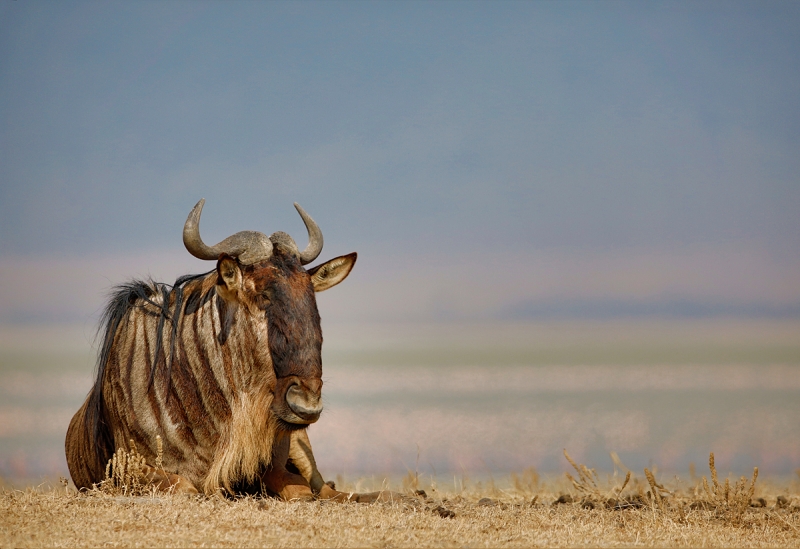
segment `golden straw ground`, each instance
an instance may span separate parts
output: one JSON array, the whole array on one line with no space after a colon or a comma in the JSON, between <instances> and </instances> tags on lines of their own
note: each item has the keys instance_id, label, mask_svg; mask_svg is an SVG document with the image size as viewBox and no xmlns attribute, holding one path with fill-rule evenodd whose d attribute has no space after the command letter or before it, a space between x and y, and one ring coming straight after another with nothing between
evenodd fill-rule
<instances>
[{"instance_id":1,"label":"golden straw ground","mask_svg":"<svg viewBox=\"0 0 800 549\"><path fill-rule=\"evenodd\" d=\"M688 487L678 482L659 481L654 471L603 482L597 472L572 462L579 476L542 482L533 470L512 477L508 489L497 489L493 481L449 492L434 484L421 486L417 475L410 475L403 484L410 490L424 488L427 493L418 495L419 504L344 504L324 502L289 503L261 498L192 497L139 490L138 495L122 497L120 485L110 483L80 495L71 488L4 490L0 494L0 547L83 546L283 546L371 546L382 547L455 546L651 546L800 547L800 500L797 480L781 484L755 483L756 478L736 481L720 481L711 459L711 483L701 478Z\"/></svg>"}]
</instances>

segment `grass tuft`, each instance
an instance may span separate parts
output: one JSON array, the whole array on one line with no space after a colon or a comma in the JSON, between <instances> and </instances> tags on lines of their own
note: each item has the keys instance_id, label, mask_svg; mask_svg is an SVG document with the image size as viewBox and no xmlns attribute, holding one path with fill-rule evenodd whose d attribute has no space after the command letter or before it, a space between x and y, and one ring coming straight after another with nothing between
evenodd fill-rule
<instances>
[{"instance_id":1,"label":"grass tuft","mask_svg":"<svg viewBox=\"0 0 800 549\"><path fill-rule=\"evenodd\" d=\"M732 487L727 477L723 487L718 481L713 451L709 459L709 465L713 489L709 484L704 475L702 479L703 491L699 493L703 496L690 504L695 508L703 508L713 510L717 515L725 518L735 524L740 524L746 511L750 506L759 507L765 506L759 501L754 500L755 486L758 476L758 467L754 467L753 475L749 484L747 478L741 477Z\"/></svg>"},{"instance_id":2,"label":"grass tuft","mask_svg":"<svg viewBox=\"0 0 800 549\"><path fill-rule=\"evenodd\" d=\"M133 439L130 440L130 449L118 448L106 465L105 476L104 480L94 486L93 490L105 494L117 496L141 496L151 494L156 490L152 478L159 472L166 476L163 467L163 446L161 436L156 436L157 453L155 470L147 465L144 457L138 451Z\"/></svg>"},{"instance_id":3,"label":"grass tuft","mask_svg":"<svg viewBox=\"0 0 800 549\"><path fill-rule=\"evenodd\" d=\"M633 478L631 472L627 472L624 482L620 487L601 488L599 478L595 470L574 461L564 449L564 456L577 473L577 478L568 472L564 475L578 492L578 498L562 494L554 504L579 503L584 507L594 508L601 507L616 510L647 507L681 523L687 523L687 510L708 510L717 518L733 526L743 525L746 511L752 507L767 507L764 498L754 499L758 470L755 466L751 480L742 477L733 484L729 478L720 483L713 452L709 456L710 483L704 475L688 494L670 490L656 480L655 469L644 468L645 485L635 479L633 485L634 491L623 496L623 492ZM788 508L789 499L781 495L776 501L776 508ZM617 465L618 459L612 452L612 459Z\"/></svg>"}]
</instances>

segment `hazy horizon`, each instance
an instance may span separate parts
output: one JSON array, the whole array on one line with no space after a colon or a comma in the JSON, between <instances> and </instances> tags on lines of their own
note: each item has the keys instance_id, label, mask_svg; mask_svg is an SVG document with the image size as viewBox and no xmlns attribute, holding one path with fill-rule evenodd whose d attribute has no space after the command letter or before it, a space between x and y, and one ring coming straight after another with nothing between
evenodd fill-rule
<instances>
[{"instance_id":1,"label":"hazy horizon","mask_svg":"<svg viewBox=\"0 0 800 549\"><path fill-rule=\"evenodd\" d=\"M402 476L410 470L445 481L452 473L473 478L521 472L531 466L551 475L570 468L561 451L566 448L574 458L605 472L616 468L608 454L615 451L622 463L636 472L647 466L685 478L691 462L701 470L712 450L722 473L747 474L755 465L767 476L792 474L800 459L800 439L797 435L800 350L798 320L687 319L461 323L331 324L323 317L323 396L325 409L319 422L308 430L317 460L325 478L383 475ZM66 427L92 385L95 357L91 329L82 326L14 327L0 326L0 476L12 480L67 475L63 444Z\"/></svg>"}]
</instances>

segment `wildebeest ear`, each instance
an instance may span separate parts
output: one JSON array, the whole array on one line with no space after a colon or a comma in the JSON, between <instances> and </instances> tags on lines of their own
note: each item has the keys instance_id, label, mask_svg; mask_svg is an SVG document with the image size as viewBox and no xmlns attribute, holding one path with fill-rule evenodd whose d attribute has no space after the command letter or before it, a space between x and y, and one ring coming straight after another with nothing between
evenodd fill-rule
<instances>
[{"instance_id":1,"label":"wildebeest ear","mask_svg":"<svg viewBox=\"0 0 800 549\"><path fill-rule=\"evenodd\" d=\"M236 259L226 254L222 254L219 259L217 265L217 270L220 281L228 291L234 292L238 290L242 287L242 275L241 270Z\"/></svg>"},{"instance_id":2,"label":"wildebeest ear","mask_svg":"<svg viewBox=\"0 0 800 549\"><path fill-rule=\"evenodd\" d=\"M337 257L327 262L314 267L308 270L315 292L320 292L335 286L347 277L355 264L358 254L354 252L346 255Z\"/></svg>"}]
</instances>

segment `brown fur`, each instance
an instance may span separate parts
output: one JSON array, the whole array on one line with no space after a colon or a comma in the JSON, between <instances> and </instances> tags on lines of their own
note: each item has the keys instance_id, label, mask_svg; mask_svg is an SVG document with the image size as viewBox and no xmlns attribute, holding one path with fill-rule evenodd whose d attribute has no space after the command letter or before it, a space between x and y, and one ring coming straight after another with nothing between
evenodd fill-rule
<instances>
[{"instance_id":1,"label":"brown fur","mask_svg":"<svg viewBox=\"0 0 800 549\"><path fill-rule=\"evenodd\" d=\"M170 292L164 285L135 283L122 289L109 305L104 349L101 353L95 387L71 422L66 439L67 460L75 485L83 489L103 480L106 463L114 449L133 441L150 466L156 458L155 438L159 434L164 441L163 469L190 491L190 486L209 494L261 480L266 485L280 483L290 457L291 434L308 426L297 422L286 400L286 389L294 384L316 398L321 390L321 354L322 336L314 293L316 285L295 256L277 247L271 259L247 267L223 253L214 272L175 286ZM311 467L304 465L307 475L289 480L308 487L312 477L316 486L321 480L308 445ZM346 276L355 261L355 253L332 261L348 264L339 269L337 283ZM306 491L302 488L277 491L286 497Z\"/></svg>"}]
</instances>

